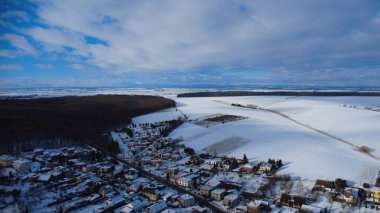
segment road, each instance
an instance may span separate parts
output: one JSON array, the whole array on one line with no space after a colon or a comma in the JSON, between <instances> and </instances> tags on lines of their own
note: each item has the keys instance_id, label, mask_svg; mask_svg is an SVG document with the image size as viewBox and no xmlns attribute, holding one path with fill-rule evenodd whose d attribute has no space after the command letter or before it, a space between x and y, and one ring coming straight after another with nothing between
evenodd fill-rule
<instances>
[{"instance_id":1,"label":"road","mask_svg":"<svg viewBox=\"0 0 380 213\"><path fill-rule=\"evenodd\" d=\"M148 178L151 178L159 182L184 194L189 194L193 196L198 203L202 206L204 206L209 208L214 212L223 213L227 212L217 206L206 200L201 196L178 185L172 183L161 177L147 171L133 163L130 162L122 159L117 156L107 152L103 151L95 146L90 144L87 144L87 145L96 149L104 154L105 154L113 158L124 165L128 167L133 168L137 170L141 176Z\"/></svg>"}]
</instances>

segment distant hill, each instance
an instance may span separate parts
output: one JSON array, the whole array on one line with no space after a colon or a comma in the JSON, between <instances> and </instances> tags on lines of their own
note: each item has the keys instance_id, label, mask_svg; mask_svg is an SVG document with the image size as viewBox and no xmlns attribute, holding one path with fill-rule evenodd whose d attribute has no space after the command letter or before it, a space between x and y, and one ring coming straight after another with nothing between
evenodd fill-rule
<instances>
[{"instance_id":1,"label":"distant hill","mask_svg":"<svg viewBox=\"0 0 380 213\"><path fill-rule=\"evenodd\" d=\"M177 97L211 97L234 96L380 96L380 92L350 92L344 91L340 92L316 91L221 91L209 92L205 91L207 92L198 92L186 93L178 94Z\"/></svg>"},{"instance_id":2,"label":"distant hill","mask_svg":"<svg viewBox=\"0 0 380 213\"><path fill-rule=\"evenodd\" d=\"M22 100L18 99L0 100L0 153L16 153L22 150L29 150L38 146L47 147L61 146L84 142L97 144L112 152L118 152L118 145L111 142L108 138L102 135L111 129L130 122L133 117L140 115L175 106L175 101L158 96L124 95L98 95L96 96L71 96L51 98L27 99Z\"/></svg>"}]
</instances>

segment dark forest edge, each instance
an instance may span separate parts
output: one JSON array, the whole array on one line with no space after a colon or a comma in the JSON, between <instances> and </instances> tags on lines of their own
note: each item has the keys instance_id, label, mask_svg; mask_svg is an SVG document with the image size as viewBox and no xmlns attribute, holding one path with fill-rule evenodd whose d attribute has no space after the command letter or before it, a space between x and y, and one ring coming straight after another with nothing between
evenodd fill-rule
<instances>
[{"instance_id":1,"label":"dark forest edge","mask_svg":"<svg viewBox=\"0 0 380 213\"><path fill-rule=\"evenodd\" d=\"M111 139L107 133L113 129L129 124L133 117L176 106L175 101L158 96L126 95L97 95L95 96L70 96L49 98L29 99L16 99L0 100L0 153L13 154L17 154L22 151L26 151L31 150L37 147L50 148L75 145L88 144L94 144L112 153L117 153L119 150L119 145Z\"/></svg>"},{"instance_id":2,"label":"dark forest edge","mask_svg":"<svg viewBox=\"0 0 380 213\"><path fill-rule=\"evenodd\" d=\"M236 96L369 96L373 97L376 96L380 97L380 92L363 92L341 91L336 91L338 92L332 91L216 91L214 92L208 91L204 92L195 92L178 94L177 97L213 97Z\"/></svg>"}]
</instances>

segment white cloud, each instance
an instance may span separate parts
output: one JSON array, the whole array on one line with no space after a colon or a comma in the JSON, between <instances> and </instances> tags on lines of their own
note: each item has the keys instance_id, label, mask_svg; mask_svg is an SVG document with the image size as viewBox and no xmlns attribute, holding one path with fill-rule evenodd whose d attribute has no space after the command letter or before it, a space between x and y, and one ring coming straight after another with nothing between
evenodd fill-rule
<instances>
[{"instance_id":1,"label":"white cloud","mask_svg":"<svg viewBox=\"0 0 380 213\"><path fill-rule=\"evenodd\" d=\"M53 65L51 64L34 64L35 67L42 70L52 69L53 67Z\"/></svg>"},{"instance_id":2,"label":"white cloud","mask_svg":"<svg viewBox=\"0 0 380 213\"><path fill-rule=\"evenodd\" d=\"M81 71L86 71L89 69L87 67L81 64L71 64L69 67L76 70Z\"/></svg>"},{"instance_id":3,"label":"white cloud","mask_svg":"<svg viewBox=\"0 0 380 213\"><path fill-rule=\"evenodd\" d=\"M9 11L4 11L4 12L0 14L0 18L3 19L5 19L15 17L21 20L21 21L28 22L30 21L29 15L26 12L18 10L7 10Z\"/></svg>"},{"instance_id":4,"label":"white cloud","mask_svg":"<svg viewBox=\"0 0 380 213\"><path fill-rule=\"evenodd\" d=\"M9 71L16 71L23 70L23 66L19 64L0 64L0 70Z\"/></svg>"},{"instance_id":5,"label":"white cloud","mask_svg":"<svg viewBox=\"0 0 380 213\"><path fill-rule=\"evenodd\" d=\"M69 53L87 58L87 62L103 68L115 71L152 70L188 70L201 67L213 66L228 67L246 67L263 65L274 66L296 66L300 64L318 64L331 63L325 66L331 66L335 63L342 63L353 57L362 58L363 51L367 53L366 57L375 57L380 54L380 31L371 25L368 15L375 7L374 1L346 1L343 5L342 1L319 1L315 2L291 1L276 3L265 1L157 1L153 2L149 1L99 1L93 2L69 0L65 1L45 1L40 4L37 13L41 19L49 28L36 27L29 30L29 35L45 45L46 50L66 52L65 47L74 50ZM85 40L87 35L100 40L94 43Z\"/></svg>"},{"instance_id":6,"label":"white cloud","mask_svg":"<svg viewBox=\"0 0 380 213\"><path fill-rule=\"evenodd\" d=\"M4 34L0 36L0 39L8 41L10 44L19 50L23 52L22 53L34 55L38 53L36 51L35 49L24 36L22 36L15 34L11 34L7 33L9 34Z\"/></svg>"}]
</instances>

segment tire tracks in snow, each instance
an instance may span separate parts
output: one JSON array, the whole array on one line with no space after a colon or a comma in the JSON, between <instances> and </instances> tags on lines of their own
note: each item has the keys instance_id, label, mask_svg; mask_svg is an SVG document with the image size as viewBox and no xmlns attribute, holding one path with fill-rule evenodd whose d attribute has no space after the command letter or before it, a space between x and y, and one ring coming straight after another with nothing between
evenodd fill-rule
<instances>
[{"instance_id":1,"label":"tire tracks in snow","mask_svg":"<svg viewBox=\"0 0 380 213\"><path fill-rule=\"evenodd\" d=\"M247 109L264 111L267 112L275 114L295 123L299 125L307 128L318 133L326 136L335 140L336 141L343 143L350 146L356 151L367 156L372 158L378 161L380 161L380 157L367 152L360 151L360 147L354 144L353 143L338 137L329 133L316 128L311 126L307 124L305 124L299 121L294 119L288 115L282 113L277 111L265 108L258 107L254 109L249 107L246 107ZM232 107L230 103L220 102L217 103L226 104Z\"/></svg>"}]
</instances>

